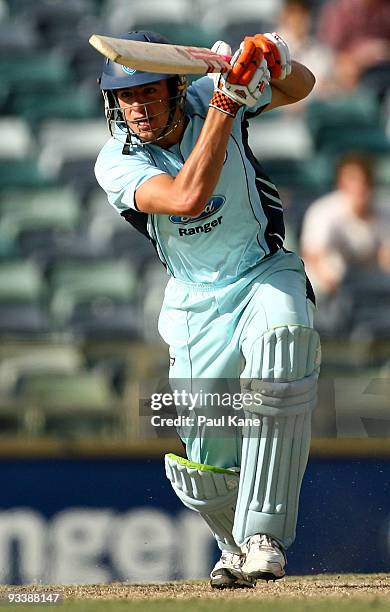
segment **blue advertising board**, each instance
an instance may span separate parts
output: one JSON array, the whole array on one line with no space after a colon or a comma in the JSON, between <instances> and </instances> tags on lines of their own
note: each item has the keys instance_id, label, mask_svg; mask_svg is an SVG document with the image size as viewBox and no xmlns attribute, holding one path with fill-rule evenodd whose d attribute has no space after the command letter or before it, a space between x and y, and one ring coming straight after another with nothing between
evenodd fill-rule
<instances>
[{"instance_id":1,"label":"blue advertising board","mask_svg":"<svg viewBox=\"0 0 390 612\"><path fill-rule=\"evenodd\" d=\"M162 460L125 458L89 459L1 459L2 478L0 514L0 582L15 584L37 582L63 584L111 582L117 580L145 582L206 577L217 557L218 551L207 527L197 514L185 509L175 495L165 476ZM390 520L389 459L311 459L306 473L302 490L297 538L288 555L288 574L295 575L341 572L373 572L390 571Z\"/></svg>"}]
</instances>

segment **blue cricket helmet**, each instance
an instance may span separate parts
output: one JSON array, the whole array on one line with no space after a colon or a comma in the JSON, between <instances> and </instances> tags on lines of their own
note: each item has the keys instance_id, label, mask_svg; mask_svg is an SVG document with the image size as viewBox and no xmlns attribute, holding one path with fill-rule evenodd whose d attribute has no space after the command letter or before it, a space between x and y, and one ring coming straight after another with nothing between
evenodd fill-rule
<instances>
[{"instance_id":1,"label":"blue cricket helmet","mask_svg":"<svg viewBox=\"0 0 390 612\"><path fill-rule=\"evenodd\" d=\"M118 101L117 94L118 90L136 86L140 86L163 80L167 80L169 96L167 102L169 106L169 117L164 132L147 142L151 143L160 140L172 132L183 120L183 111L186 97L187 81L185 75L166 74L138 71L119 64L107 59L104 63L103 71L99 80L99 84L104 99L107 124L111 135L120 140L117 128L120 128L119 132L125 135L127 144L139 146L146 143L135 136L127 123L126 118ZM169 44L168 40L160 34L150 31L134 31L123 34L119 38L126 40L165 44ZM179 109L181 114L176 114Z\"/></svg>"},{"instance_id":2,"label":"blue cricket helmet","mask_svg":"<svg viewBox=\"0 0 390 612\"><path fill-rule=\"evenodd\" d=\"M99 83L101 90L116 90L151 83L165 79L171 79L175 75L139 71L121 65L106 58ZM170 44L168 39L158 33L150 31L135 31L128 32L119 36L120 39L164 44Z\"/></svg>"}]
</instances>

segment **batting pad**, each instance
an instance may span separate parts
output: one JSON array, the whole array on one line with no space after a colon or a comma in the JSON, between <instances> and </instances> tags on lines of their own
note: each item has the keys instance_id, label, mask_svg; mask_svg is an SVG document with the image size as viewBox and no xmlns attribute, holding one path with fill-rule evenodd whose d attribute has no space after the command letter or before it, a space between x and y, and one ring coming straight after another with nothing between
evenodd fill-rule
<instances>
[{"instance_id":1,"label":"batting pad","mask_svg":"<svg viewBox=\"0 0 390 612\"><path fill-rule=\"evenodd\" d=\"M221 550L237 553L241 552L232 535L239 479L239 475L235 469L225 469L203 464L195 463L171 453L165 456L165 465L167 477L170 481L175 492L185 506L192 510L199 512L210 528Z\"/></svg>"},{"instance_id":2,"label":"batting pad","mask_svg":"<svg viewBox=\"0 0 390 612\"><path fill-rule=\"evenodd\" d=\"M267 331L262 340L263 354L258 357L263 366L260 373L265 379L253 379L245 381L245 391L253 393L253 401L244 407L247 424L244 428L240 480L233 534L235 540L241 547L251 535L266 534L277 540L287 549L295 539L300 489L309 454L311 431L311 413L316 404L319 361L319 336L313 329L299 327L298 333L292 325Z\"/></svg>"}]
</instances>

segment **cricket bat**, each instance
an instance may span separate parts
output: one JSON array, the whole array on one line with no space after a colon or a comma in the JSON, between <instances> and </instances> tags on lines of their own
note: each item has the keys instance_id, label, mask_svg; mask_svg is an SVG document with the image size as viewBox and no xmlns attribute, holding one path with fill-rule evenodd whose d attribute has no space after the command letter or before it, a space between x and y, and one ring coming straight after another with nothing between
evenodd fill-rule
<instances>
[{"instance_id":1,"label":"cricket bat","mask_svg":"<svg viewBox=\"0 0 390 612\"><path fill-rule=\"evenodd\" d=\"M103 55L110 60L133 69L137 70L167 74L205 74L211 72L226 72L231 69L230 56L220 55L206 48L198 47L190 47L172 44L162 44L128 40L93 34L89 39L89 43Z\"/></svg>"}]
</instances>

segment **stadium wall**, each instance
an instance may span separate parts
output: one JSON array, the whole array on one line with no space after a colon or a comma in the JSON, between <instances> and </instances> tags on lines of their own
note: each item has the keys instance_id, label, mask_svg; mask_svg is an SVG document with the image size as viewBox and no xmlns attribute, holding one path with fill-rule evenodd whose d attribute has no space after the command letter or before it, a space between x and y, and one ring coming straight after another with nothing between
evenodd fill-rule
<instances>
[{"instance_id":1,"label":"stadium wall","mask_svg":"<svg viewBox=\"0 0 390 612\"><path fill-rule=\"evenodd\" d=\"M204 578L218 555L207 528L196 514L185 509L177 499L165 477L163 463L155 445L148 449L140 446L137 451L109 447L97 449L85 447L73 456L54 447L34 452L33 446L25 448L24 455L2 448L1 467L2 477L0 519L0 584L46 583L59 584L107 583L120 580L134 583ZM303 486L297 540L289 552L289 575L329 573L389 571L390 561L390 523L389 490L390 456L387 442L378 440L374 443L345 441L337 446L332 440L333 454L324 441L315 443Z\"/></svg>"}]
</instances>

